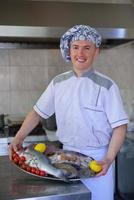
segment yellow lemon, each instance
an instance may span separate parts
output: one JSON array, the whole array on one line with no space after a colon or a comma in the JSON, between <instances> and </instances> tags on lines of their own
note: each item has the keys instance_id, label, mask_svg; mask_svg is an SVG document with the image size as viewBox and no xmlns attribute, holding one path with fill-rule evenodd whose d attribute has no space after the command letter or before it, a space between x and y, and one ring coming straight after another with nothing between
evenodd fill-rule
<instances>
[{"instance_id":1,"label":"yellow lemon","mask_svg":"<svg viewBox=\"0 0 134 200\"><path fill-rule=\"evenodd\" d=\"M35 150L41 153L45 152L46 148L46 144L42 143L39 143L35 145L34 150Z\"/></svg>"},{"instance_id":2,"label":"yellow lemon","mask_svg":"<svg viewBox=\"0 0 134 200\"><path fill-rule=\"evenodd\" d=\"M89 168L93 171L97 173L101 171L102 169L102 167L99 163L98 165L96 160L92 160L89 164Z\"/></svg>"}]
</instances>

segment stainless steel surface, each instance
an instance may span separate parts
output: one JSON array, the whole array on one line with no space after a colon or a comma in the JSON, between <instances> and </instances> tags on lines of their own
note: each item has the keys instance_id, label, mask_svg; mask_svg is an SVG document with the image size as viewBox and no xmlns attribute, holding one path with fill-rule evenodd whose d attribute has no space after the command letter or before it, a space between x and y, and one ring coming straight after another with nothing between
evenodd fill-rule
<instances>
[{"instance_id":1,"label":"stainless steel surface","mask_svg":"<svg viewBox=\"0 0 134 200\"><path fill-rule=\"evenodd\" d=\"M99 3L91 3L57 2L35 1L24 1L18 2L16 1L12 2L8 1L2 1L0 9L0 40L9 42L10 41L43 41L41 42L50 41L58 41L61 36L67 29L75 24L88 24L95 27L99 30L103 37L103 43L106 44L110 38L113 40L110 45L123 43L134 39L134 25L133 21L134 17L134 8L132 4L109 4L107 3L103 4ZM15 17L13 16L15 12Z\"/></svg>"},{"instance_id":2,"label":"stainless steel surface","mask_svg":"<svg viewBox=\"0 0 134 200\"><path fill-rule=\"evenodd\" d=\"M86 200L90 200L91 196L90 192L80 181L75 183L66 183L55 181L42 180L35 177L29 176L28 174L24 173L16 168L12 164L7 156L4 156L0 157L0 200L5 200L22 199L39 200L37 199L50 200L52 199L57 200L79 200L83 199Z\"/></svg>"},{"instance_id":3,"label":"stainless steel surface","mask_svg":"<svg viewBox=\"0 0 134 200\"><path fill-rule=\"evenodd\" d=\"M33 41L37 39L43 40L45 41L54 39L54 42L57 38L58 40L64 32L68 30L69 26L67 27L45 27L27 26L0 26L0 37L5 37L9 38L12 37L17 39L18 38L31 38ZM107 39L134 39L134 29L132 28L111 28L107 27L107 28L96 27L96 28L102 36L104 40Z\"/></svg>"}]
</instances>

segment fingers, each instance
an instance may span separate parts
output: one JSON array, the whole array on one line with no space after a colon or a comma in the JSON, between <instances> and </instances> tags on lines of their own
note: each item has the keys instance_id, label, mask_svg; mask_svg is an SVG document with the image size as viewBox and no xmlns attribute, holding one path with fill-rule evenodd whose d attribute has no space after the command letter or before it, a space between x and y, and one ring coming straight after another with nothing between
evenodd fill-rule
<instances>
[{"instance_id":1,"label":"fingers","mask_svg":"<svg viewBox=\"0 0 134 200\"><path fill-rule=\"evenodd\" d=\"M9 157L11 161L12 159L12 155L14 151L13 145L11 143L8 148L9 153Z\"/></svg>"},{"instance_id":2,"label":"fingers","mask_svg":"<svg viewBox=\"0 0 134 200\"><path fill-rule=\"evenodd\" d=\"M101 161L98 161L96 162L102 166L102 171L97 174L96 177L98 177L106 175L107 172L109 168L111 163L110 164L109 160L105 159Z\"/></svg>"},{"instance_id":3,"label":"fingers","mask_svg":"<svg viewBox=\"0 0 134 200\"><path fill-rule=\"evenodd\" d=\"M97 174L96 173L96 177L98 177L106 175L107 171L106 169L102 169L102 171Z\"/></svg>"},{"instance_id":4,"label":"fingers","mask_svg":"<svg viewBox=\"0 0 134 200\"><path fill-rule=\"evenodd\" d=\"M22 148L22 146L18 141L14 139L11 144L10 144L8 149L9 151L9 157L11 161L12 159L12 155L13 153L18 151L18 150Z\"/></svg>"}]
</instances>

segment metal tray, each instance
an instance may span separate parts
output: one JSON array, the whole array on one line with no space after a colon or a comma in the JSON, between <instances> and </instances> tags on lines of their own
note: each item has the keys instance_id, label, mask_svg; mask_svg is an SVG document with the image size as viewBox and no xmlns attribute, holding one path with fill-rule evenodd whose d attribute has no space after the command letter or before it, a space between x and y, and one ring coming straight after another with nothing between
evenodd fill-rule
<instances>
[{"instance_id":1,"label":"metal tray","mask_svg":"<svg viewBox=\"0 0 134 200\"><path fill-rule=\"evenodd\" d=\"M17 168L26 173L33 176L37 177L41 179L53 180L58 181L73 182L78 181L82 178L93 177L95 176L95 173L91 172L91 171L88 167L88 171L87 172L87 167L79 170L77 171L82 171L81 175L76 177L77 178L72 177L74 178L68 178L67 181L64 180L60 178L58 178L52 175L48 174L46 176L42 176L29 172L22 168L18 165L12 160L12 162ZM54 154L48 156L48 158L53 157L51 156L55 156L54 159L58 157L57 155L61 155L66 156L70 155L75 156L71 158L81 158L80 162L83 162L85 164L84 162L86 162L90 163L88 162L94 159L92 158L80 153L72 151L60 149L57 149L54 153ZM52 160L56 163L59 161ZM59 163L62 163L62 161L61 159ZM88 176L86 175L89 174ZM71 161L70 162L71 164ZM52 164L53 166L53 163Z\"/></svg>"},{"instance_id":2,"label":"metal tray","mask_svg":"<svg viewBox=\"0 0 134 200\"><path fill-rule=\"evenodd\" d=\"M62 179L54 177L50 175L44 176L40 176L27 171L23 169L12 161L13 165L16 167L20 170L24 172L25 173L38 178L43 179L49 180L60 181L64 181ZM68 179L68 182L75 182L80 181L80 178L71 178L73 179Z\"/></svg>"}]
</instances>

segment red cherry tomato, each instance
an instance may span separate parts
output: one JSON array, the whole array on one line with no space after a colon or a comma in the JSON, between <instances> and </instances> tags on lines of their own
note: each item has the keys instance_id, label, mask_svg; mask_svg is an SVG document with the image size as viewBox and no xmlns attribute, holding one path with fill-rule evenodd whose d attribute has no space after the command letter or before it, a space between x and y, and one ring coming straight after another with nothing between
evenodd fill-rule
<instances>
[{"instance_id":1,"label":"red cherry tomato","mask_svg":"<svg viewBox=\"0 0 134 200\"><path fill-rule=\"evenodd\" d=\"M19 159L16 157L13 159L16 164L19 164Z\"/></svg>"},{"instance_id":2,"label":"red cherry tomato","mask_svg":"<svg viewBox=\"0 0 134 200\"><path fill-rule=\"evenodd\" d=\"M40 170L38 169L36 169L36 173L35 171L36 175L38 175L40 174Z\"/></svg>"},{"instance_id":3,"label":"red cherry tomato","mask_svg":"<svg viewBox=\"0 0 134 200\"><path fill-rule=\"evenodd\" d=\"M35 174L36 172L36 168L34 167L31 168L31 173Z\"/></svg>"},{"instance_id":4,"label":"red cherry tomato","mask_svg":"<svg viewBox=\"0 0 134 200\"><path fill-rule=\"evenodd\" d=\"M26 167L26 171L30 172L31 171L31 167L27 165Z\"/></svg>"},{"instance_id":5,"label":"red cherry tomato","mask_svg":"<svg viewBox=\"0 0 134 200\"><path fill-rule=\"evenodd\" d=\"M41 169L39 175L42 176L46 176L46 172L42 170Z\"/></svg>"},{"instance_id":6,"label":"red cherry tomato","mask_svg":"<svg viewBox=\"0 0 134 200\"><path fill-rule=\"evenodd\" d=\"M14 161L14 158L18 158L19 160L19 158L18 154L14 153L13 153L12 157Z\"/></svg>"},{"instance_id":7,"label":"red cherry tomato","mask_svg":"<svg viewBox=\"0 0 134 200\"><path fill-rule=\"evenodd\" d=\"M19 154L15 152L16 156L19 157Z\"/></svg>"},{"instance_id":8,"label":"red cherry tomato","mask_svg":"<svg viewBox=\"0 0 134 200\"><path fill-rule=\"evenodd\" d=\"M22 169L26 170L27 168L27 166L24 162L21 166Z\"/></svg>"},{"instance_id":9,"label":"red cherry tomato","mask_svg":"<svg viewBox=\"0 0 134 200\"><path fill-rule=\"evenodd\" d=\"M16 153L13 153L12 156L13 160L16 156Z\"/></svg>"},{"instance_id":10,"label":"red cherry tomato","mask_svg":"<svg viewBox=\"0 0 134 200\"><path fill-rule=\"evenodd\" d=\"M12 160L15 160L13 159L17 156L12 155Z\"/></svg>"},{"instance_id":11,"label":"red cherry tomato","mask_svg":"<svg viewBox=\"0 0 134 200\"><path fill-rule=\"evenodd\" d=\"M20 159L22 162L25 162L26 160L25 156L21 156Z\"/></svg>"},{"instance_id":12,"label":"red cherry tomato","mask_svg":"<svg viewBox=\"0 0 134 200\"><path fill-rule=\"evenodd\" d=\"M18 164L20 165L18 166L22 166L24 162L20 160L19 160Z\"/></svg>"}]
</instances>

